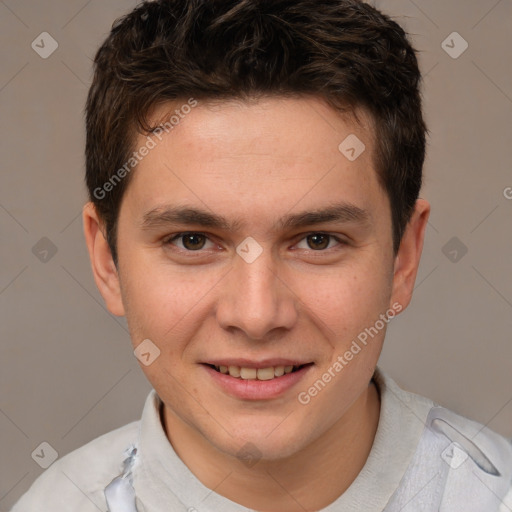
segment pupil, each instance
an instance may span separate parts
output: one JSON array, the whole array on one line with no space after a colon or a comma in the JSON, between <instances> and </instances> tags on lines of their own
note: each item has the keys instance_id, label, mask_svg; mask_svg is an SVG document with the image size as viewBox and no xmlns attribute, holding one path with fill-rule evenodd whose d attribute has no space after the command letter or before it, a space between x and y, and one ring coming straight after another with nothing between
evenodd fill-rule
<instances>
[{"instance_id":1,"label":"pupil","mask_svg":"<svg viewBox=\"0 0 512 512\"><path fill-rule=\"evenodd\" d=\"M327 248L329 242L329 238L328 235L322 234L315 234L313 235L309 235L308 238L308 243L313 242L313 246L309 244L311 248L315 250Z\"/></svg>"},{"instance_id":2,"label":"pupil","mask_svg":"<svg viewBox=\"0 0 512 512\"><path fill-rule=\"evenodd\" d=\"M187 249L194 250L201 249L204 245L204 236L199 234L191 234L187 235L183 235L183 244Z\"/></svg>"}]
</instances>

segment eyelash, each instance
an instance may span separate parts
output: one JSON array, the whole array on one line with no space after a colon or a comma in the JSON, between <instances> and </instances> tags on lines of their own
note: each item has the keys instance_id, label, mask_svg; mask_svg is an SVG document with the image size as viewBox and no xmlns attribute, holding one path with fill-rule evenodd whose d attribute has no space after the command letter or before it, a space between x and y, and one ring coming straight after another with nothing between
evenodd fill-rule
<instances>
[{"instance_id":1,"label":"eyelash","mask_svg":"<svg viewBox=\"0 0 512 512\"><path fill-rule=\"evenodd\" d=\"M163 240L164 245L175 245L171 243L181 238L188 235L199 235L204 237L211 242L210 237L206 233L193 231L195 232L182 232L174 234L169 236ZM304 240L308 237L314 235L323 235L329 237L329 239L337 242L339 246L344 246L348 245L347 242L332 234L320 231L315 231L304 234L297 244ZM185 252L193 254L194 253L201 254L203 251L203 249L199 249L195 251L181 248L177 248L178 251ZM333 249L328 247L329 248L316 250L312 249L307 249L311 252L316 253L326 252L330 249Z\"/></svg>"}]
</instances>

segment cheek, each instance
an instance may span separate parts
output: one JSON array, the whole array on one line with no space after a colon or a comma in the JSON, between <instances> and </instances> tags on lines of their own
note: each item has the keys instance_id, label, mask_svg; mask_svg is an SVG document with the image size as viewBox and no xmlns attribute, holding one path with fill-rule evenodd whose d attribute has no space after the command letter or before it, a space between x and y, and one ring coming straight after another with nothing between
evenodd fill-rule
<instances>
[{"instance_id":1,"label":"cheek","mask_svg":"<svg viewBox=\"0 0 512 512\"><path fill-rule=\"evenodd\" d=\"M198 320L208 299L208 295L220 280L216 272L203 272L191 268L184 272L178 272L169 265L161 265L133 256L124 262L122 278L122 289L127 318L134 345L138 344L143 339L148 338L154 340L163 351L172 352L180 351L180 340L188 338L198 326Z\"/></svg>"},{"instance_id":2,"label":"cheek","mask_svg":"<svg viewBox=\"0 0 512 512\"><path fill-rule=\"evenodd\" d=\"M387 310L391 293L391 281L387 272L382 269L382 262L380 262L378 268L374 262L366 263L362 262L339 269L334 275L317 277L307 285L303 284L302 288L304 292L303 297L308 297L303 301L310 306L316 314L335 334L343 339L374 323L381 313Z\"/></svg>"}]
</instances>

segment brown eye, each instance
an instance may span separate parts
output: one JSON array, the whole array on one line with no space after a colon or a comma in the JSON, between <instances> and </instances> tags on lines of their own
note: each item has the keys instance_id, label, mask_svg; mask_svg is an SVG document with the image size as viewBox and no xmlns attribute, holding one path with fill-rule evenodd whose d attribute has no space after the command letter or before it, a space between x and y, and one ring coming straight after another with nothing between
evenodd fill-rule
<instances>
[{"instance_id":1,"label":"brown eye","mask_svg":"<svg viewBox=\"0 0 512 512\"><path fill-rule=\"evenodd\" d=\"M329 246L330 236L325 234L319 233L315 233L317 234L312 234L307 236L307 242L309 247L314 250L320 250L324 249Z\"/></svg>"},{"instance_id":2,"label":"brown eye","mask_svg":"<svg viewBox=\"0 0 512 512\"><path fill-rule=\"evenodd\" d=\"M203 249L212 249L215 245L206 234L198 232L181 232L173 235L164 240L164 244L168 246L174 246L183 251L193 252L193 251L197 252Z\"/></svg>"},{"instance_id":3,"label":"brown eye","mask_svg":"<svg viewBox=\"0 0 512 512\"><path fill-rule=\"evenodd\" d=\"M191 233L189 234L185 234L181 236L183 245L186 249L192 251L202 249L204 246L207 238L203 235L198 233Z\"/></svg>"}]
</instances>

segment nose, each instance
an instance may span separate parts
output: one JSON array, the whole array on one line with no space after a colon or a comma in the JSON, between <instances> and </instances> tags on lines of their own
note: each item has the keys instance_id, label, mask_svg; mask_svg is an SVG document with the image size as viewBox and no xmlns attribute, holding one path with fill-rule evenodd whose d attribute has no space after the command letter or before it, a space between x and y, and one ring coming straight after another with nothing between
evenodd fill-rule
<instances>
[{"instance_id":1,"label":"nose","mask_svg":"<svg viewBox=\"0 0 512 512\"><path fill-rule=\"evenodd\" d=\"M262 340L267 339L278 331L291 329L297 321L298 316L297 307L297 300L285 276L279 274L278 268L279 264L274 263L268 250L264 250L262 254L252 263L248 263L236 255L233 265L233 269L227 274L223 289L217 305L217 321L222 328L231 331L238 330L243 332L248 339L255 340Z\"/></svg>"}]
</instances>

